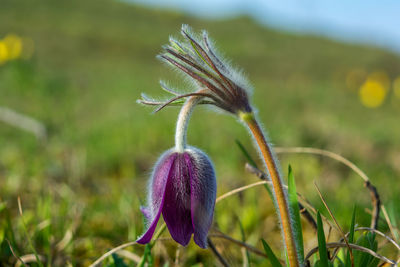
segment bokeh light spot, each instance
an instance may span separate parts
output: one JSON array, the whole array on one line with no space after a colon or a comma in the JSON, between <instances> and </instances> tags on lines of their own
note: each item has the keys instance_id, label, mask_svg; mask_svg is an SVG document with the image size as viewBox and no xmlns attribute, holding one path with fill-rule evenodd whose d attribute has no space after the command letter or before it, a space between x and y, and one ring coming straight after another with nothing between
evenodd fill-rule
<instances>
[{"instance_id":1,"label":"bokeh light spot","mask_svg":"<svg viewBox=\"0 0 400 267\"><path fill-rule=\"evenodd\" d=\"M7 61L9 53L8 54L8 50L6 44L2 41L0 41L0 65L1 65Z\"/></svg>"},{"instance_id":2,"label":"bokeh light spot","mask_svg":"<svg viewBox=\"0 0 400 267\"><path fill-rule=\"evenodd\" d=\"M367 81L360 87L359 94L360 100L363 105L369 108L375 108L381 106L386 96L387 92L387 90L384 85L380 82L376 80L372 79L367 79Z\"/></svg>"},{"instance_id":3,"label":"bokeh light spot","mask_svg":"<svg viewBox=\"0 0 400 267\"><path fill-rule=\"evenodd\" d=\"M22 42L21 38L14 34L8 34L3 40L3 41L7 47L8 51L8 56L10 60L18 58L21 54L22 50Z\"/></svg>"}]
</instances>

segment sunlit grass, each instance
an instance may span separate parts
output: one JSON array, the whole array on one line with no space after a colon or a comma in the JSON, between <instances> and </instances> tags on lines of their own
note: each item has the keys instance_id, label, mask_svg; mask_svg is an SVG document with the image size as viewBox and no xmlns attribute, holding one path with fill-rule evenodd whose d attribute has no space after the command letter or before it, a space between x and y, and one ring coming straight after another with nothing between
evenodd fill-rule
<instances>
[{"instance_id":1,"label":"sunlit grass","mask_svg":"<svg viewBox=\"0 0 400 267\"><path fill-rule=\"evenodd\" d=\"M6 243L8 239L18 257L34 253L27 243L16 199L20 196L27 230L38 253L53 262L53 266L87 266L111 248L134 239L142 232L143 223L138 208L145 198L146 183L151 167L161 152L173 145L174 122L171 118L177 115L178 109L170 108L152 116L151 109L138 106L135 101L143 90L152 95L159 95L158 79L173 80L173 85L186 88L154 58L168 38L183 23L189 23L198 29L208 29L228 55L245 69L255 88L253 100L275 146L305 146L328 149L349 158L367 173L382 195L382 200L388 204L388 216L399 226L398 190L396 180L400 173L400 140L399 109L387 100L400 100L399 87L400 61L398 56L373 48L345 45L313 37L294 36L265 29L245 17L223 21L205 21L178 13L149 10L113 1L87 1L37 2L4 0L0 9L0 54L10 56L3 39L10 33L22 39L22 51L30 46L31 56L4 61L0 68L0 105L38 120L46 126L50 137L44 143L29 133L0 121L0 262L11 265L17 261ZM368 226L371 215L363 209L370 209L369 195L358 176L338 163L319 156L301 155L279 155L284 169L291 163L295 172L297 190L324 212L311 181L317 180L323 194L344 229L349 229L353 203L358 203L357 223ZM202 107L193 114L188 140L206 151L215 162L219 195L259 179L244 170L245 158L235 144L237 138L250 148L247 133L232 119L215 114ZM272 205L264 188L256 186L216 205L216 228L238 240L242 237L238 220L243 225L246 241L262 251L261 237L266 240L274 252L281 257L280 236ZM364 81L377 70L383 70L390 81L379 108L366 108L360 101L358 93ZM209 250L200 250L190 243L189 248L180 252L180 262L214 264L216 259ZM156 261L163 259L173 264L176 256L176 246L166 233L154 248ZM234 263L242 263L242 248L215 237L216 249L225 249L223 256ZM312 241L304 247L307 252L316 244L315 233L307 224L304 239ZM347 74L353 70L361 70L351 84L351 90L347 90ZM251 256L253 264L263 266L268 263L262 256ZM127 250L143 256L144 247L136 246ZM380 230L390 232L382 216ZM396 256L396 251L386 246L388 257ZM255 159L257 152L249 151Z\"/></svg>"}]
</instances>

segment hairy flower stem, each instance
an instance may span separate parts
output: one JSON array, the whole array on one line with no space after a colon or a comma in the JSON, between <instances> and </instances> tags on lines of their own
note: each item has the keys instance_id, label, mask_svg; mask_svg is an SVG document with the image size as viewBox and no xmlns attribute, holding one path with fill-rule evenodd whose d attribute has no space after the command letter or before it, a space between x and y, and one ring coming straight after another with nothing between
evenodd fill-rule
<instances>
[{"instance_id":1,"label":"hairy flower stem","mask_svg":"<svg viewBox=\"0 0 400 267\"><path fill-rule=\"evenodd\" d=\"M196 105L201 99L203 97L194 96L190 97L189 97L182 107L179 114L176 128L175 141L175 145L176 151L181 153L185 151L186 145L186 140L188 123L193 110Z\"/></svg>"},{"instance_id":2,"label":"hairy flower stem","mask_svg":"<svg viewBox=\"0 0 400 267\"><path fill-rule=\"evenodd\" d=\"M267 168L268 173L273 185L273 189L279 211L279 215L281 220L285 244L287 250L287 254L290 267L299 267L300 265L296 247L294 234L288 203L278 168L277 164L272 153L272 149L268 143L261 128L256 119L253 113L239 113L239 116L246 125L253 136L261 153Z\"/></svg>"}]
</instances>

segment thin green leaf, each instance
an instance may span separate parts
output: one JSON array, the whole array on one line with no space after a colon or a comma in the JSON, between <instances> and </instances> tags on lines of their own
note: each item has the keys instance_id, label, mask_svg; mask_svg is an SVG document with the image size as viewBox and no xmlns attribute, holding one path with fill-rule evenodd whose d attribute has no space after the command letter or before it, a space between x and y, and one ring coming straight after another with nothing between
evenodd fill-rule
<instances>
[{"instance_id":1,"label":"thin green leaf","mask_svg":"<svg viewBox=\"0 0 400 267\"><path fill-rule=\"evenodd\" d=\"M345 267L345 265L341 258L340 257L336 257L336 262L335 260L336 265L333 265L331 262L331 266L344 267Z\"/></svg>"},{"instance_id":2,"label":"thin green leaf","mask_svg":"<svg viewBox=\"0 0 400 267\"><path fill-rule=\"evenodd\" d=\"M241 233L241 238L243 243L244 242L246 241L245 234L244 230L243 225L240 220L238 217L238 219L239 225ZM246 248L246 258L245 260L247 264L246 266L250 266L250 254L248 250Z\"/></svg>"},{"instance_id":3,"label":"thin green leaf","mask_svg":"<svg viewBox=\"0 0 400 267\"><path fill-rule=\"evenodd\" d=\"M26 224L23 217L21 201L20 202L20 198L18 198L18 204L20 216L24 233L28 241L28 243L32 250L35 257L37 263L40 267L44 267L34 246L31 237L28 232Z\"/></svg>"},{"instance_id":4,"label":"thin green leaf","mask_svg":"<svg viewBox=\"0 0 400 267\"><path fill-rule=\"evenodd\" d=\"M356 206L354 206L353 211L352 217L351 224L350 228L348 241L350 244L354 242L355 224ZM351 262L350 255L349 251L347 251L346 259L346 263L345 265L346 267L350 267L353 266Z\"/></svg>"},{"instance_id":5,"label":"thin green leaf","mask_svg":"<svg viewBox=\"0 0 400 267\"><path fill-rule=\"evenodd\" d=\"M362 261L362 260L364 253L361 251L354 251L354 266L358 267ZM365 234L363 234L357 239L356 244L360 246L365 246L365 238L366 240Z\"/></svg>"},{"instance_id":6,"label":"thin green leaf","mask_svg":"<svg viewBox=\"0 0 400 267\"><path fill-rule=\"evenodd\" d=\"M271 189L268 184L264 184L264 186L268 192L270 196L270 197L273 201L273 203L275 207L275 208L279 208L277 206L275 197Z\"/></svg>"},{"instance_id":7,"label":"thin green leaf","mask_svg":"<svg viewBox=\"0 0 400 267\"><path fill-rule=\"evenodd\" d=\"M235 141L237 145L247 160L250 165L256 168L257 168L257 164L256 163L250 155L246 149L241 143L240 141L236 139Z\"/></svg>"},{"instance_id":8,"label":"thin green leaf","mask_svg":"<svg viewBox=\"0 0 400 267\"><path fill-rule=\"evenodd\" d=\"M8 245L7 249L8 248L7 254L8 253L10 252L18 259L22 266L27 267L25 263L23 261L18 255L14 249L13 248L9 240L8 239L4 239L7 241ZM1 243L0 245L2 245Z\"/></svg>"},{"instance_id":9,"label":"thin green leaf","mask_svg":"<svg viewBox=\"0 0 400 267\"><path fill-rule=\"evenodd\" d=\"M137 265L137 267L144 267L146 264L147 262L147 266L153 266L152 258L151 253L151 248L152 248L151 244L146 244L145 246L144 253L142 257L140 262Z\"/></svg>"},{"instance_id":10,"label":"thin green leaf","mask_svg":"<svg viewBox=\"0 0 400 267\"><path fill-rule=\"evenodd\" d=\"M318 248L320 257L319 266L325 267L329 267L329 263L327 249L326 244L324 231L321 216L318 210L317 215L317 222L318 242Z\"/></svg>"},{"instance_id":11,"label":"thin green leaf","mask_svg":"<svg viewBox=\"0 0 400 267\"><path fill-rule=\"evenodd\" d=\"M388 214L389 220L393 227L393 234L396 241L399 241L400 239L400 233L398 229L399 229L397 222L398 222L400 218L396 218L399 213L400 215L400 210L398 206L394 203L398 203L398 199L394 200L393 200L391 204L388 208Z\"/></svg>"},{"instance_id":12,"label":"thin green leaf","mask_svg":"<svg viewBox=\"0 0 400 267\"><path fill-rule=\"evenodd\" d=\"M375 252L377 252L378 246L378 244L376 240L376 233L369 232L367 235L368 247L369 248ZM368 259L365 266L374 267L378 265L379 261L376 261L376 258L371 255L369 255Z\"/></svg>"},{"instance_id":13,"label":"thin green leaf","mask_svg":"<svg viewBox=\"0 0 400 267\"><path fill-rule=\"evenodd\" d=\"M121 257L120 257L115 253L113 253L112 256L114 264L115 267L128 267L128 265L126 265Z\"/></svg>"},{"instance_id":14,"label":"thin green leaf","mask_svg":"<svg viewBox=\"0 0 400 267\"><path fill-rule=\"evenodd\" d=\"M368 267L377 267L380 261L378 258L373 257L368 265Z\"/></svg>"},{"instance_id":15,"label":"thin green leaf","mask_svg":"<svg viewBox=\"0 0 400 267\"><path fill-rule=\"evenodd\" d=\"M376 235L373 233L369 232L364 234L359 237L356 243L358 245L372 250L376 252L377 250L377 243L375 239ZM367 253L360 251L355 251L354 256L355 260L354 261L354 266L356 267L361 266L359 267L369 266L375 263L373 256Z\"/></svg>"},{"instance_id":16,"label":"thin green leaf","mask_svg":"<svg viewBox=\"0 0 400 267\"><path fill-rule=\"evenodd\" d=\"M273 267L282 267L281 263L280 262L272 250L264 239L261 239L261 240L263 244L264 250L268 257L272 266Z\"/></svg>"},{"instance_id":17,"label":"thin green leaf","mask_svg":"<svg viewBox=\"0 0 400 267\"><path fill-rule=\"evenodd\" d=\"M300 212L299 208L295 181L291 166L289 164L288 171L288 188L289 206L293 215L294 222L293 227L294 225L294 232L296 244L296 249L298 250L299 258L300 262L304 262L304 247L303 242L302 229L300 217Z\"/></svg>"}]
</instances>

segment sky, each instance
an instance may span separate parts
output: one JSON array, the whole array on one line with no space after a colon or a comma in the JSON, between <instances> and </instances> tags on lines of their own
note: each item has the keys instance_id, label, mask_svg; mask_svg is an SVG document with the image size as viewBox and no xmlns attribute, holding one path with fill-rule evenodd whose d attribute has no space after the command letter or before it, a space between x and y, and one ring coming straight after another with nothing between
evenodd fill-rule
<instances>
[{"instance_id":1,"label":"sky","mask_svg":"<svg viewBox=\"0 0 400 267\"><path fill-rule=\"evenodd\" d=\"M247 15L252 17L260 23L269 27L300 33L320 35L337 40L355 43L364 43L379 46L400 53L400 0L394 0L324 0L125 0L145 5L178 10L201 17L212 18L231 17L237 15Z\"/></svg>"}]
</instances>

